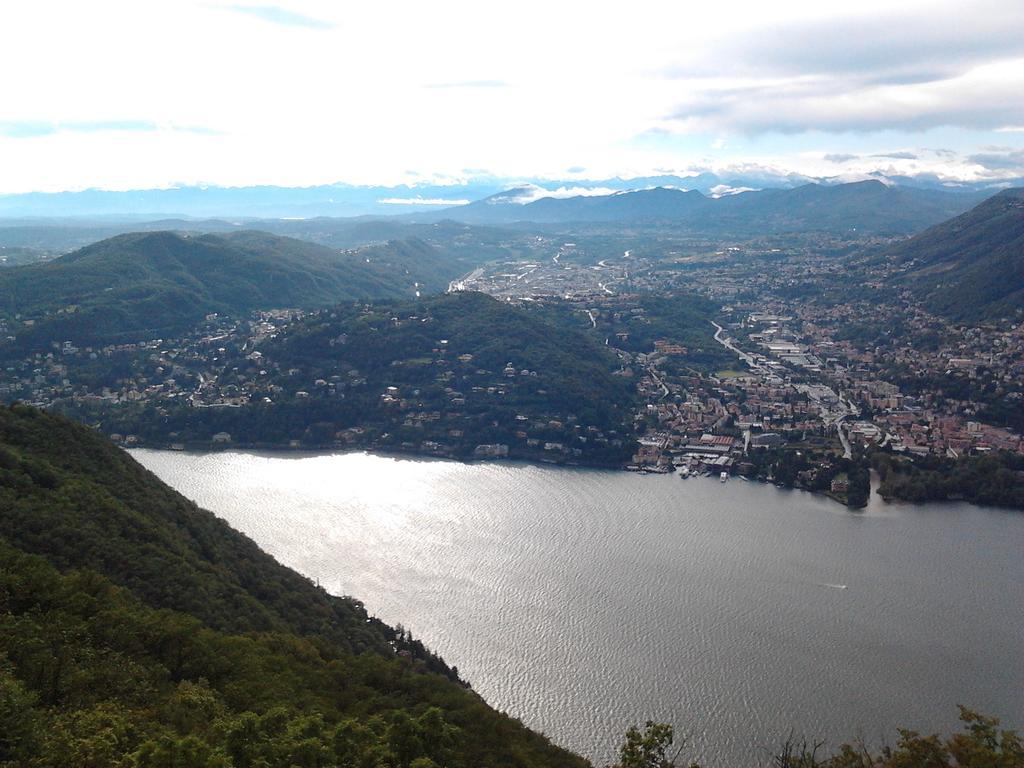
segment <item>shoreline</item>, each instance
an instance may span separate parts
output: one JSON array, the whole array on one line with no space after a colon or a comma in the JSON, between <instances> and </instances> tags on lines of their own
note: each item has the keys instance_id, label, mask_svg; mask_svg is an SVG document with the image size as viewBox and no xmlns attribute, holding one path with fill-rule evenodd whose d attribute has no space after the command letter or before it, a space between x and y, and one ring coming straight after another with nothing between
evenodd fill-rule
<instances>
[{"instance_id":1,"label":"shoreline","mask_svg":"<svg viewBox=\"0 0 1024 768\"><path fill-rule=\"evenodd\" d=\"M117 442L113 443L126 451L141 449L171 453L210 454L234 451L242 453L260 452L303 455L307 456L357 453L388 458L420 460L449 461L467 465L498 463L506 462L541 467L552 467L629 472L626 465L583 461L562 461L513 455L501 456L465 457L448 453L435 453L397 448L384 449L364 446L350 445L295 446L276 443L232 443L228 444L184 443L179 447L172 447L167 444L155 444L140 441L132 444Z\"/></svg>"},{"instance_id":2,"label":"shoreline","mask_svg":"<svg viewBox=\"0 0 1024 768\"><path fill-rule=\"evenodd\" d=\"M172 448L164 444L156 445L139 442L131 445L114 443L123 450L130 451L139 449L169 453L208 454L224 452L294 454L298 457L361 453L365 455L402 460L450 461L466 465L489 464L506 464L523 465L540 468L556 468L578 470L613 471L618 473L678 477L678 472L645 472L628 469L627 465L541 460L518 456L462 458L454 455L432 454L418 451L386 450L352 446L336 446L298 447L276 444L236 444L212 446L206 443L184 444L183 448ZM962 503L982 510L1000 510L1021 515L1022 510L1012 507L981 504L965 499L945 499L920 502L883 496L877 492L881 482L875 471L871 469L871 490L866 505L852 508L830 491L818 491L804 487L779 485L761 478L745 478L749 482L772 486L780 490L794 491L828 499L853 513L864 513L876 501L886 506L910 508L920 508ZM730 475L730 480L737 480L741 475ZM690 476L694 479L701 476Z\"/></svg>"},{"instance_id":3,"label":"shoreline","mask_svg":"<svg viewBox=\"0 0 1024 768\"><path fill-rule=\"evenodd\" d=\"M218 453L230 451L247 452L267 452L306 455L320 455L358 453L389 458L452 461L467 465L508 462L538 467L555 467L619 472L640 475L679 476L677 470L661 471L625 464L603 463L583 460L563 461L523 456L481 457L463 457L455 454L433 453L415 450L385 449L364 446L342 445L299 446L276 443L236 443L214 444L206 442L181 443L179 448L168 444L157 444L138 442L130 444L114 443L125 450L142 449L173 453ZM810 493L815 496L823 496L850 510L857 511L865 507L851 507L841 498L829 491L816 491L805 487L778 485L763 478L747 477L747 481L773 486L783 489ZM730 474L729 480L739 479L739 475ZM878 484L872 482L872 496Z\"/></svg>"}]
</instances>

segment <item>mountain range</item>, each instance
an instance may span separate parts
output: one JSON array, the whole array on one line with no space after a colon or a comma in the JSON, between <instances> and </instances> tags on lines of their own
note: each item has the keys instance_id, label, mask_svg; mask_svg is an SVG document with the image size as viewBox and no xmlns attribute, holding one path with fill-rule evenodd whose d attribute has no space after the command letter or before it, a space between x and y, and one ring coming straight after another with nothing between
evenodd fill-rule
<instances>
[{"instance_id":1,"label":"mountain range","mask_svg":"<svg viewBox=\"0 0 1024 768\"><path fill-rule=\"evenodd\" d=\"M510 243L530 227L600 229L644 227L681 234L737 237L822 231L829 234L911 235L971 208L994 190L946 190L887 184L876 180L842 184L812 184L728 193L713 193L670 185L675 177L653 177L632 182L650 182L655 185L640 189L582 188L551 190L533 184L507 189L463 205L425 207L415 212L389 216L257 218L159 218L148 220L140 216L0 219L0 266L42 260L122 233L172 231L221 234L258 230L342 249L412 237L424 240L472 269L488 259L508 259Z\"/></svg>"},{"instance_id":2,"label":"mountain range","mask_svg":"<svg viewBox=\"0 0 1024 768\"><path fill-rule=\"evenodd\" d=\"M35 217L104 217L123 222L182 217L187 218L230 217L232 221L255 218L376 216L434 210L465 201L473 201L526 185L537 191L536 196L558 197L644 189L661 186L700 191L704 195L725 195L740 190L790 189L812 183L827 187L870 178L909 189L993 193L992 182L949 182L929 175L909 176L876 173L858 176L810 176L765 168L748 168L730 171L662 174L638 177L588 178L577 176L551 179L502 177L474 172L463 178L443 178L388 185L327 184L305 187L256 186L242 187L195 186L117 191L92 189L61 192L35 192L0 195L0 219ZM1024 179L1004 179L1003 185L1024 183Z\"/></svg>"},{"instance_id":3,"label":"mountain range","mask_svg":"<svg viewBox=\"0 0 1024 768\"><path fill-rule=\"evenodd\" d=\"M870 234L911 234L963 212L984 198L984 193L947 192L888 185L876 180L829 186L810 183L790 189L770 189L709 197L695 190L660 187L601 195L579 195L571 197L537 197L540 193L531 187L508 190L473 203L433 213L434 218L444 217L475 224L511 224L523 222L546 224L612 223L621 225L654 224L701 233L728 234L784 233L818 231Z\"/></svg>"}]
</instances>

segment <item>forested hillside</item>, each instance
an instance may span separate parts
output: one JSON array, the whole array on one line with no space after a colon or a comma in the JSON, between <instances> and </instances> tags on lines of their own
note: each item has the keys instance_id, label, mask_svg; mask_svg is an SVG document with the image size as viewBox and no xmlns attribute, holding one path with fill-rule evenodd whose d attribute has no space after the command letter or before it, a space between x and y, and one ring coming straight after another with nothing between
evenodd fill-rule
<instances>
[{"instance_id":1,"label":"forested hillside","mask_svg":"<svg viewBox=\"0 0 1024 768\"><path fill-rule=\"evenodd\" d=\"M49 262L0 270L0 319L6 315L16 351L47 350L52 342L70 341L78 345L132 341L169 335L189 327L209 313L246 313L255 309L322 306L350 299L412 297L425 284L430 290L445 287L444 273L461 267L445 267L444 257L420 240L395 242L361 251L342 252L310 243L260 232L195 235L171 232L133 233L110 238Z\"/></svg>"},{"instance_id":2,"label":"forested hillside","mask_svg":"<svg viewBox=\"0 0 1024 768\"><path fill-rule=\"evenodd\" d=\"M1024 189L1010 189L1002 192L960 216L940 224L892 248L886 255L903 269L895 280L897 287L908 288L921 297L927 306L938 314L962 321L974 321L1015 315L1024 309Z\"/></svg>"},{"instance_id":3,"label":"forested hillside","mask_svg":"<svg viewBox=\"0 0 1024 768\"><path fill-rule=\"evenodd\" d=\"M79 420L99 423L106 433L132 434L147 444L210 444L213 434L229 433L232 444L255 445L350 446L387 450L402 450L463 458L504 456L566 462L619 465L629 460L636 389L628 378L616 375L620 362L596 337L544 313L516 307L479 293L453 293L411 301L342 305L308 314L260 342L256 350L224 340L216 368L205 369L203 389L190 400L174 397L157 408L140 402L94 408L63 406ZM231 407L220 407L225 392L232 392Z\"/></svg>"},{"instance_id":4,"label":"forested hillside","mask_svg":"<svg viewBox=\"0 0 1024 768\"><path fill-rule=\"evenodd\" d=\"M23 406L0 409L0 766L222 766L416 766L582 766L586 763L494 711L457 680L457 674L410 636L370 618L356 599L333 597L259 550L250 540L162 484L127 455L87 428Z\"/></svg>"}]
</instances>

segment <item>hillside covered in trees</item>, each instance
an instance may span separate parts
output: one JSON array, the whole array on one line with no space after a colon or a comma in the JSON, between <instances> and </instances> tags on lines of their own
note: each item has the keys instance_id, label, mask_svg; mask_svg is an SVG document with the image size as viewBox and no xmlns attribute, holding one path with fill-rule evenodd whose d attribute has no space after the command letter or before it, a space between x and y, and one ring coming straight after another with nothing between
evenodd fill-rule
<instances>
[{"instance_id":1,"label":"hillside covered in trees","mask_svg":"<svg viewBox=\"0 0 1024 768\"><path fill-rule=\"evenodd\" d=\"M216 362L201 357L195 362L204 382L191 398L173 397L154 405L143 402L88 407L67 405L64 411L111 434L132 435L151 446L173 443L209 446L213 436L225 432L233 445L349 446L470 458L519 457L561 462L619 465L629 460L636 393L630 378L617 375L620 360L594 336L565 322L562 317L513 306L479 293L455 293L409 301L346 304L308 314L258 342L220 339Z\"/></svg>"},{"instance_id":2,"label":"hillside covered in trees","mask_svg":"<svg viewBox=\"0 0 1024 768\"><path fill-rule=\"evenodd\" d=\"M1024 307L1024 188L1003 191L960 216L937 225L889 250L885 256L904 268L897 281L899 287L908 288L918 295L932 311L955 320L972 321L1012 316Z\"/></svg>"},{"instance_id":3,"label":"hillside covered in trees","mask_svg":"<svg viewBox=\"0 0 1024 768\"><path fill-rule=\"evenodd\" d=\"M249 539L167 487L120 450L86 427L22 406L0 409L0 766L235 766L391 766L401 768L441 766L585 766L585 762L490 708L458 679L458 673L407 634L371 618L357 599L332 596L259 550Z\"/></svg>"},{"instance_id":4,"label":"hillside covered in trees","mask_svg":"<svg viewBox=\"0 0 1024 768\"><path fill-rule=\"evenodd\" d=\"M166 336L184 330L211 313L246 313L255 309L318 307L353 299L413 297L418 290L439 290L463 268L420 240L398 241L345 252L298 240L254 231L201 235L164 231L124 234L99 242L54 260L0 271L0 318L6 318L15 341L9 347L18 352L48 350L52 342L70 341L76 344L124 343Z\"/></svg>"}]
</instances>

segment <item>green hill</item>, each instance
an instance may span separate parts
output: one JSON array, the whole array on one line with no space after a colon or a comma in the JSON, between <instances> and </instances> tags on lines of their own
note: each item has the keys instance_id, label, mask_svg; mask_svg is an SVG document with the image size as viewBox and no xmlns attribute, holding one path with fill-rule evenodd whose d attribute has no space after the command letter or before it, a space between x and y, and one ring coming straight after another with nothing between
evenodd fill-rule
<instances>
[{"instance_id":1,"label":"green hill","mask_svg":"<svg viewBox=\"0 0 1024 768\"><path fill-rule=\"evenodd\" d=\"M334 597L263 553L249 539L167 487L128 456L86 427L22 406L0 409L0 764L19 766L187 766L191 768L261 766L377 766L428 768L432 766L585 766L584 762L497 712L457 681L457 674L410 636L369 617L356 599Z\"/></svg>"},{"instance_id":2,"label":"green hill","mask_svg":"<svg viewBox=\"0 0 1024 768\"><path fill-rule=\"evenodd\" d=\"M997 194L966 213L936 226L891 248L884 256L902 267L895 284L913 290L935 313L959 320L975 320L1011 316L1024 309L1024 189L1010 189Z\"/></svg>"},{"instance_id":3,"label":"green hill","mask_svg":"<svg viewBox=\"0 0 1024 768\"><path fill-rule=\"evenodd\" d=\"M382 450L401 450L467 458L497 455L553 461L619 465L630 457L635 391L630 379L615 375L620 363L597 337L538 310L516 307L479 293L451 293L417 300L342 305L309 314L253 346L227 337L214 359L198 359L193 370L180 372L178 379L203 377L199 391L185 399L176 392L150 402L63 408L80 420L99 424L106 433L131 434L147 444L165 445L174 442L208 446L214 433L228 432L234 444L262 446L297 443L306 447L354 446ZM481 445L505 445L489 454Z\"/></svg>"},{"instance_id":4,"label":"green hill","mask_svg":"<svg viewBox=\"0 0 1024 768\"><path fill-rule=\"evenodd\" d=\"M0 314L9 318L18 351L46 350L50 343L68 340L80 345L141 340L175 334L211 313L245 313L252 310L290 307L309 308L351 299L414 296L419 286L434 291L447 285L447 275L461 270L420 240L400 241L358 250L341 252L315 244L255 231L194 236L172 232L129 233L102 241L46 263L0 270Z\"/></svg>"}]
</instances>

